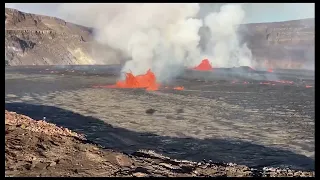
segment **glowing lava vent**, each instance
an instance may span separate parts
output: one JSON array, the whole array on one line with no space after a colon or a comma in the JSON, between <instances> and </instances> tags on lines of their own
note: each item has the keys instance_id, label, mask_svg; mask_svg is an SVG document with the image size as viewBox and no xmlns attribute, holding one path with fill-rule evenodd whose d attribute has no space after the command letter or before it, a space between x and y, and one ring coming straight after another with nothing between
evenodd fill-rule
<instances>
[{"instance_id":1,"label":"glowing lava vent","mask_svg":"<svg viewBox=\"0 0 320 180\"><path fill-rule=\"evenodd\" d=\"M195 69L193 70L205 71L209 71L213 70L213 68L210 63L208 59L206 59L202 60L202 61L199 65L192 69Z\"/></svg>"},{"instance_id":2,"label":"glowing lava vent","mask_svg":"<svg viewBox=\"0 0 320 180\"><path fill-rule=\"evenodd\" d=\"M156 82L156 77L154 73L149 69L146 74L134 76L132 73L126 73L126 79L122 81L118 81L115 85L111 85L107 86L109 88L140 88L152 91L158 90L160 86L161 85ZM172 88L175 90L184 90L184 87L180 86ZM94 86L97 87L104 87L106 86ZM165 89L169 88L170 87L165 87Z\"/></svg>"},{"instance_id":3,"label":"glowing lava vent","mask_svg":"<svg viewBox=\"0 0 320 180\"><path fill-rule=\"evenodd\" d=\"M126 73L126 79L123 81L119 81L114 85L108 87L117 88L143 88L149 90L158 90L159 84L156 83L156 78L153 72L149 69L146 74L134 76L132 73Z\"/></svg>"}]
</instances>

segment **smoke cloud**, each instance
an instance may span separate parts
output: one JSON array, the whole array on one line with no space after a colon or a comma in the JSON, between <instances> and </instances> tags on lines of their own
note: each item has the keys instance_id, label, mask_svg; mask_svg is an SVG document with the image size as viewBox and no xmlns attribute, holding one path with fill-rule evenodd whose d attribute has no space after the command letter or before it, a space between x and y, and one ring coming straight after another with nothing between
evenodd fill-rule
<instances>
[{"instance_id":1,"label":"smoke cloud","mask_svg":"<svg viewBox=\"0 0 320 180\"><path fill-rule=\"evenodd\" d=\"M96 40L100 43L122 52L123 56L128 60L121 71L126 72L131 72L134 74L144 74L150 67L160 81L164 80L176 75L183 67L193 67L199 64L203 58L208 58L214 66L223 67L228 67L244 65L250 65L252 56L251 52L245 44L240 45L238 36L236 32L239 24L242 23L245 17L245 13L242 9L241 4L227 4L220 7L217 12L212 12L203 18L198 17L200 10L200 5L196 3L184 4L152 4L62 4L59 11L74 22L94 27L96 29L95 36ZM199 33L199 29L204 26L209 28L209 36ZM204 49L199 46L201 37L207 39Z\"/></svg>"},{"instance_id":2,"label":"smoke cloud","mask_svg":"<svg viewBox=\"0 0 320 180\"><path fill-rule=\"evenodd\" d=\"M252 54L246 44L240 45L239 38L237 32L238 27L243 21L245 17L245 13L242 8L240 4L229 4L222 6L218 12L213 12L206 16L204 20L205 26L209 27L210 31L210 39L206 47L204 54L210 59L213 66L223 67L242 66L251 66Z\"/></svg>"}]
</instances>

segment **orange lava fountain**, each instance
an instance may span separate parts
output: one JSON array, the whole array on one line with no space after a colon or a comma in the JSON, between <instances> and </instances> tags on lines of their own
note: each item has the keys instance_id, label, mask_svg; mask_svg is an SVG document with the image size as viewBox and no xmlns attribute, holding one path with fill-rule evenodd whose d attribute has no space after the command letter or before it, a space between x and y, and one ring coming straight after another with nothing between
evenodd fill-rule
<instances>
[{"instance_id":1,"label":"orange lava fountain","mask_svg":"<svg viewBox=\"0 0 320 180\"><path fill-rule=\"evenodd\" d=\"M213 68L210 63L208 59L206 59L202 60L202 61L199 65L192 69L195 69L193 70L205 71L209 71L213 70Z\"/></svg>"},{"instance_id":2,"label":"orange lava fountain","mask_svg":"<svg viewBox=\"0 0 320 180\"><path fill-rule=\"evenodd\" d=\"M149 69L146 74L134 76L132 73L126 73L126 79L122 81L118 81L115 85L106 86L109 88L142 88L150 91L154 91L159 89L160 86L161 85L156 82L156 77L153 72ZM179 90L184 90L184 87L180 86L181 87L175 87L172 89ZM169 87L165 87L166 90Z\"/></svg>"},{"instance_id":3,"label":"orange lava fountain","mask_svg":"<svg viewBox=\"0 0 320 180\"><path fill-rule=\"evenodd\" d=\"M114 85L109 86L109 87L114 88L143 88L149 90L158 90L159 86L160 85L156 83L156 78L153 72L149 69L146 74L134 76L132 73L126 73L126 79L123 81L119 81Z\"/></svg>"},{"instance_id":4,"label":"orange lava fountain","mask_svg":"<svg viewBox=\"0 0 320 180\"><path fill-rule=\"evenodd\" d=\"M182 86L177 86L179 87L174 87L174 90L184 90L184 87Z\"/></svg>"}]
</instances>

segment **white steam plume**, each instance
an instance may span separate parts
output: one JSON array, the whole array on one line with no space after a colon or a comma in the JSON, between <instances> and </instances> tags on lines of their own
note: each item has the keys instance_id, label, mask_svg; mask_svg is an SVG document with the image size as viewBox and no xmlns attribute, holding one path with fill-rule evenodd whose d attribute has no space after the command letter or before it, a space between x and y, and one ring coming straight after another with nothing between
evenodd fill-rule
<instances>
[{"instance_id":1,"label":"white steam plume","mask_svg":"<svg viewBox=\"0 0 320 180\"><path fill-rule=\"evenodd\" d=\"M197 66L205 56L216 66L223 67L243 65L251 65L251 52L246 45L240 45L238 37L236 33L237 27L244 19L244 12L239 4L233 5L228 4L221 7L219 12L210 13L204 20L196 18L200 10L200 6L196 3L190 4L148 4L62 4L61 9L64 14L68 15L68 19L78 23L90 25L96 29L96 40L103 44L107 45L114 49L121 51L128 60L122 70L125 73L130 71L136 74L144 74L150 67L160 81L171 77L177 75L179 68ZM210 28L211 38L206 46L206 51L202 52L199 47L200 38L199 29L204 25Z\"/></svg>"},{"instance_id":2,"label":"white steam plume","mask_svg":"<svg viewBox=\"0 0 320 180\"><path fill-rule=\"evenodd\" d=\"M71 14L70 15L76 14L78 19L88 22L90 17L95 16L90 20L93 27L97 29L96 38L99 42L121 51L126 56L132 59L127 62L123 68L124 72L132 71L135 74L144 74L150 67L160 79L174 71L169 67L182 66L186 63L200 57L200 53L197 48L200 37L198 34L199 28L203 25L202 20L194 18L200 9L199 4L98 4L70 5L66 4L62 7Z\"/></svg>"},{"instance_id":3,"label":"white steam plume","mask_svg":"<svg viewBox=\"0 0 320 180\"><path fill-rule=\"evenodd\" d=\"M246 44L241 45L239 39L237 32L239 26L243 21L245 17L245 13L240 4L228 4L221 6L220 11L211 13L205 17L204 22L205 26L209 27L211 33L211 37L207 45L206 49L204 53L206 57L208 57L211 62L213 66L222 67L245 66L251 66L252 56L251 50L247 46Z\"/></svg>"}]
</instances>

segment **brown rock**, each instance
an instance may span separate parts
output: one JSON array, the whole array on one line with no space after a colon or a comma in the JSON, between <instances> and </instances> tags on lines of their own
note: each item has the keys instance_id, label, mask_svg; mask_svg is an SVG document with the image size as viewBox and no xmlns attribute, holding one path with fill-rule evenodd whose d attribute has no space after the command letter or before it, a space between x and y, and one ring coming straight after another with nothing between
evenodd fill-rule
<instances>
[{"instance_id":1,"label":"brown rock","mask_svg":"<svg viewBox=\"0 0 320 180\"><path fill-rule=\"evenodd\" d=\"M140 177L157 176L175 177L198 176L210 176L214 177L219 176L252 176L250 169L246 166L230 164L226 166L212 163L205 164L187 161L181 161L164 156L153 151L137 151L140 153L133 153L130 157L122 153L102 149L92 144L84 143L73 137L60 135L60 136L52 132L47 134L42 131L50 129L56 131L60 131L56 126L45 123L36 123L31 119L21 115L5 111L6 115L6 122L14 124L5 126L6 131L10 130L5 137L5 172L6 176L53 176L57 177L74 176L89 176L93 177L102 176ZM258 175L275 177L298 176L314 176L314 172L306 172L277 169L273 169ZM88 148L87 152L79 152L79 146ZM15 126L20 123L27 125L25 129ZM52 141L59 142L59 146L53 145ZM41 130L36 130L32 127L37 127Z\"/></svg>"},{"instance_id":2,"label":"brown rock","mask_svg":"<svg viewBox=\"0 0 320 180\"><path fill-rule=\"evenodd\" d=\"M93 40L92 28L90 28L66 22L64 20L47 16L25 13L14 9L6 8L5 11L5 37L6 65L12 66L17 65L62 65L91 64L98 63L99 57L109 57L113 64L119 63L119 59L114 57L117 57L118 52L112 50L110 47L99 44Z\"/></svg>"},{"instance_id":3,"label":"brown rock","mask_svg":"<svg viewBox=\"0 0 320 180\"><path fill-rule=\"evenodd\" d=\"M147 177L148 175L144 173L138 172L136 172L132 174L134 177Z\"/></svg>"},{"instance_id":4,"label":"brown rock","mask_svg":"<svg viewBox=\"0 0 320 180\"><path fill-rule=\"evenodd\" d=\"M159 165L168 169L172 170L176 169L180 169L180 167L174 166L170 164L164 163L160 163Z\"/></svg>"},{"instance_id":5,"label":"brown rock","mask_svg":"<svg viewBox=\"0 0 320 180\"><path fill-rule=\"evenodd\" d=\"M116 156L116 160L119 165L123 167L129 167L133 164L132 160L128 157L124 155L120 154Z\"/></svg>"},{"instance_id":6,"label":"brown rock","mask_svg":"<svg viewBox=\"0 0 320 180\"><path fill-rule=\"evenodd\" d=\"M56 165L57 163L53 161L54 162L52 162L48 165L51 167Z\"/></svg>"}]
</instances>

